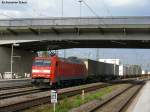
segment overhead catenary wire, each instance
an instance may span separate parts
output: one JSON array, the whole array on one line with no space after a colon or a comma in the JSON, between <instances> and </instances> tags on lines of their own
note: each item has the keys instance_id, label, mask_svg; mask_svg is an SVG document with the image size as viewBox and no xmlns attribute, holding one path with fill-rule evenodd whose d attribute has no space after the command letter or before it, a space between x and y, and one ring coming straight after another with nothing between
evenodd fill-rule
<instances>
[{"instance_id":1,"label":"overhead catenary wire","mask_svg":"<svg viewBox=\"0 0 150 112\"><path fill-rule=\"evenodd\" d=\"M102 24L106 26L105 22L103 20L91 7L83 0L79 0L80 6L80 19L81 17L81 7L82 3L81 5L82 1L86 7L87 5L87 7L93 14L94 15L101 20ZM99 48L97 48L96 51L96 60L100 59L99 58Z\"/></svg>"},{"instance_id":2,"label":"overhead catenary wire","mask_svg":"<svg viewBox=\"0 0 150 112\"><path fill-rule=\"evenodd\" d=\"M104 7L105 7L108 14L108 16L109 14L113 23L113 15L110 10L108 6L105 2L106 1L102 0L103 5L104 3Z\"/></svg>"},{"instance_id":3,"label":"overhead catenary wire","mask_svg":"<svg viewBox=\"0 0 150 112\"><path fill-rule=\"evenodd\" d=\"M113 15L110 10L108 6L104 0L102 0L102 2L104 6L105 7L108 14L108 16L109 14L113 23L114 18L113 20ZM127 37L127 32L125 26L125 20L123 20L123 37ZM97 2L97 0L94 1Z\"/></svg>"},{"instance_id":4,"label":"overhead catenary wire","mask_svg":"<svg viewBox=\"0 0 150 112\"><path fill-rule=\"evenodd\" d=\"M89 9L96 17L100 17L99 16L88 4L83 0L81 0Z\"/></svg>"},{"instance_id":5,"label":"overhead catenary wire","mask_svg":"<svg viewBox=\"0 0 150 112\"><path fill-rule=\"evenodd\" d=\"M88 5L88 3L84 0L78 0L83 2L86 7L87 5L87 7L93 14L95 16L101 20L102 24L106 26L106 24L103 19L103 18L98 15L91 7L92 6Z\"/></svg>"},{"instance_id":6,"label":"overhead catenary wire","mask_svg":"<svg viewBox=\"0 0 150 112\"><path fill-rule=\"evenodd\" d=\"M0 13L0 15L7 17L11 19L18 19L16 18L15 18L9 15L2 13Z\"/></svg>"},{"instance_id":7,"label":"overhead catenary wire","mask_svg":"<svg viewBox=\"0 0 150 112\"><path fill-rule=\"evenodd\" d=\"M100 2L104 5L104 9L105 8L108 15L109 17L110 15L110 19L112 20L113 23L113 15L110 10L108 6L104 0L103 0ZM98 5L98 3L97 0L94 1L97 2Z\"/></svg>"},{"instance_id":8,"label":"overhead catenary wire","mask_svg":"<svg viewBox=\"0 0 150 112\"><path fill-rule=\"evenodd\" d=\"M108 14L109 16L110 14L110 16L113 20L113 16L109 8L106 4L104 0L102 0L102 2L104 6L105 7ZM95 0L95 1L96 1L97 0Z\"/></svg>"},{"instance_id":9,"label":"overhead catenary wire","mask_svg":"<svg viewBox=\"0 0 150 112\"><path fill-rule=\"evenodd\" d=\"M34 8L31 6L27 5L37 16L42 17L47 17L49 16L45 15L38 11Z\"/></svg>"}]
</instances>

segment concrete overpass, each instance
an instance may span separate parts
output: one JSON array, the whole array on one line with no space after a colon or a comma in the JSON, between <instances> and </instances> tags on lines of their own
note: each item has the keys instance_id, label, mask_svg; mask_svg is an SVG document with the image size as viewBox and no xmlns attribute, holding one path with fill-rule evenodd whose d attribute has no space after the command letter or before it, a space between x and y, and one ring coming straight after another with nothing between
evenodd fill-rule
<instances>
[{"instance_id":1,"label":"concrete overpass","mask_svg":"<svg viewBox=\"0 0 150 112\"><path fill-rule=\"evenodd\" d=\"M98 48L96 47L103 48L150 48L150 17L117 17L95 18L75 18L70 17L66 18L43 18L30 19L0 20L0 40L1 38L0 44L3 46L10 46L8 43L12 43L15 41L14 40L21 43L19 47L22 49L29 50L36 50L51 49L74 48ZM7 40L7 44L6 43Z\"/></svg>"}]
</instances>

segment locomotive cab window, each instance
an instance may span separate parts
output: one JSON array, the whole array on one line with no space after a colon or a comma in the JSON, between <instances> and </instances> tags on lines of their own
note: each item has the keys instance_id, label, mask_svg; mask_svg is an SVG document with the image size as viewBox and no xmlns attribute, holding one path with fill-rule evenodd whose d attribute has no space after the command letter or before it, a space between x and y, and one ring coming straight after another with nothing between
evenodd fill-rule
<instances>
[{"instance_id":1,"label":"locomotive cab window","mask_svg":"<svg viewBox=\"0 0 150 112\"><path fill-rule=\"evenodd\" d=\"M34 60L34 61L33 65L36 66L50 66L51 65L51 61L49 60Z\"/></svg>"}]
</instances>

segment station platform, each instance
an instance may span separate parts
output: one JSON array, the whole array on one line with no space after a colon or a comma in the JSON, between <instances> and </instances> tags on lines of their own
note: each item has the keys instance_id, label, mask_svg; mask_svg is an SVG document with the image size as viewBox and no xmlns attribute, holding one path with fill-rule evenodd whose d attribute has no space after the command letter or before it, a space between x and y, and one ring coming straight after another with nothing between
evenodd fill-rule
<instances>
[{"instance_id":1,"label":"station platform","mask_svg":"<svg viewBox=\"0 0 150 112\"><path fill-rule=\"evenodd\" d=\"M1 79L0 82L0 88L9 87L17 86L28 85L29 84L30 86L31 82L31 78L25 78L23 79Z\"/></svg>"},{"instance_id":2,"label":"station platform","mask_svg":"<svg viewBox=\"0 0 150 112\"><path fill-rule=\"evenodd\" d=\"M142 89L135 100L134 101L132 105L131 105L127 111L128 112L150 112L150 81L147 81L147 82Z\"/></svg>"},{"instance_id":3,"label":"station platform","mask_svg":"<svg viewBox=\"0 0 150 112\"><path fill-rule=\"evenodd\" d=\"M19 79L0 79L0 82L7 82L18 81L22 81L31 80L31 78L23 78Z\"/></svg>"}]
</instances>

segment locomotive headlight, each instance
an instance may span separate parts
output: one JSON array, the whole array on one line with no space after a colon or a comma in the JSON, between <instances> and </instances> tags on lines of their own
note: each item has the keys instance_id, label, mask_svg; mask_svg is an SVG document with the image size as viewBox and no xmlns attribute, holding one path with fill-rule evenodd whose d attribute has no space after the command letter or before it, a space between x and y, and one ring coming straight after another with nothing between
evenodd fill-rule
<instances>
[{"instance_id":1,"label":"locomotive headlight","mask_svg":"<svg viewBox=\"0 0 150 112\"><path fill-rule=\"evenodd\" d=\"M51 71L49 70L43 70L43 73L49 73L49 75Z\"/></svg>"},{"instance_id":2,"label":"locomotive headlight","mask_svg":"<svg viewBox=\"0 0 150 112\"><path fill-rule=\"evenodd\" d=\"M39 71L40 70L32 69L32 73L38 73Z\"/></svg>"},{"instance_id":3,"label":"locomotive headlight","mask_svg":"<svg viewBox=\"0 0 150 112\"><path fill-rule=\"evenodd\" d=\"M46 73L50 74L51 70L38 70L34 69L33 68L32 73Z\"/></svg>"}]
</instances>

